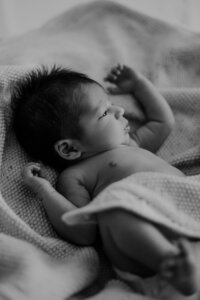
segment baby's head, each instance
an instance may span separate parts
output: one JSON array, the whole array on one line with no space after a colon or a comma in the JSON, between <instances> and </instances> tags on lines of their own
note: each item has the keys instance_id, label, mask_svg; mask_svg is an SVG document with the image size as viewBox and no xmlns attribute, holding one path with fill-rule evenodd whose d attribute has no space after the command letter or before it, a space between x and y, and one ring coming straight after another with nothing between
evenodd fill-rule
<instances>
[{"instance_id":1,"label":"baby's head","mask_svg":"<svg viewBox=\"0 0 200 300\"><path fill-rule=\"evenodd\" d=\"M116 120L120 118L120 124L122 124L124 132L127 130L126 126L127 122L123 117L123 109L111 105L108 99L108 96L104 89L99 83L83 74L59 67L54 67L50 69L44 67L33 71L16 83L12 96L11 103L13 111L13 127L20 143L27 153L34 158L54 167L60 169L64 168L74 162L94 154L100 151L109 149L110 141L112 145L113 127L115 131L120 130L113 120L110 125L105 125L109 122L103 120L111 111L119 115ZM119 131L115 133L119 136ZM111 132L108 131L111 126Z\"/></svg>"}]
</instances>

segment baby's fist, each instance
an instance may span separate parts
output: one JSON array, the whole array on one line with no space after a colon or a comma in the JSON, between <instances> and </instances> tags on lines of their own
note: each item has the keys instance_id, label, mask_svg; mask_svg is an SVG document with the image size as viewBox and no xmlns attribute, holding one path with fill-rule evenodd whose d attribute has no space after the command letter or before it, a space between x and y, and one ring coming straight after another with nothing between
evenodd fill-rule
<instances>
[{"instance_id":1,"label":"baby's fist","mask_svg":"<svg viewBox=\"0 0 200 300\"><path fill-rule=\"evenodd\" d=\"M108 74L104 79L104 80L109 82L115 85L115 87L109 87L108 90L111 94L118 94L127 93L131 93L134 91L134 87L136 82L139 78L139 74L137 74L134 70L127 66L118 64L118 65L111 69L111 70Z\"/></svg>"},{"instance_id":2,"label":"baby's fist","mask_svg":"<svg viewBox=\"0 0 200 300\"><path fill-rule=\"evenodd\" d=\"M42 172L41 167L39 163L33 163L31 162L26 165L22 172L22 177L24 182L34 193L39 194L40 194L41 190L42 189L44 185L50 185L50 183L42 176Z\"/></svg>"}]
</instances>

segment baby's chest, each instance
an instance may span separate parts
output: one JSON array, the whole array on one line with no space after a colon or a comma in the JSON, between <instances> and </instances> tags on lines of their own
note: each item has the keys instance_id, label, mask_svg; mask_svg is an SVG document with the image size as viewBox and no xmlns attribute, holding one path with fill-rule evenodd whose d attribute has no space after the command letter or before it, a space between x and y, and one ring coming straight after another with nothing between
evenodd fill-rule
<instances>
[{"instance_id":1,"label":"baby's chest","mask_svg":"<svg viewBox=\"0 0 200 300\"><path fill-rule=\"evenodd\" d=\"M91 171L90 187L91 186L92 197L96 197L95 196L109 185L114 182L118 181L134 173L139 171L139 165L137 159L131 156L126 155L125 157L117 157L116 155L112 155L114 156L104 159L103 159L97 163L96 168L94 168L93 175Z\"/></svg>"}]
</instances>

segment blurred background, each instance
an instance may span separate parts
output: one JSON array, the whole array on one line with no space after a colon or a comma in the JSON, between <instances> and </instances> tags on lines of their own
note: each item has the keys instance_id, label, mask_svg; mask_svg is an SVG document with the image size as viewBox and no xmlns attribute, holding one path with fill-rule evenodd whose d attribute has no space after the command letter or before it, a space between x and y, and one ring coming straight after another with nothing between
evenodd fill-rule
<instances>
[{"instance_id":1,"label":"blurred background","mask_svg":"<svg viewBox=\"0 0 200 300\"><path fill-rule=\"evenodd\" d=\"M32 29L39 27L50 19L72 7L78 5L88 2L92 2L97 0L24 0L0 0L0 37L3 38L22 34ZM200 31L200 0L167 0L169 1L161 0L112 0L113 2L117 2L125 5L149 15L171 23L177 23L194 31Z\"/></svg>"}]
</instances>

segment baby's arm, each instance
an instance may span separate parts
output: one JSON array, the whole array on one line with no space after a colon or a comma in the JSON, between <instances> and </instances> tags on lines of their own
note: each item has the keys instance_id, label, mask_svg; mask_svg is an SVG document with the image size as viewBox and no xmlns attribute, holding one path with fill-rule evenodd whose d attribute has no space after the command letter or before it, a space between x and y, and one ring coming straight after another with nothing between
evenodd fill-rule
<instances>
[{"instance_id":1,"label":"baby's arm","mask_svg":"<svg viewBox=\"0 0 200 300\"><path fill-rule=\"evenodd\" d=\"M118 65L117 67L113 68L105 79L107 81L108 81L116 86L108 90L113 94L131 93L139 102L142 106L146 116L147 120L145 124L138 128L136 132L130 133L130 135L138 144L138 145L151 151L156 152L170 133L174 124L174 119L173 114L168 104L161 94L157 90L150 81L130 68L126 66L122 66Z\"/></svg>"},{"instance_id":2,"label":"baby's arm","mask_svg":"<svg viewBox=\"0 0 200 300\"><path fill-rule=\"evenodd\" d=\"M96 224L83 225L79 225L75 226L65 224L61 219L62 215L68 211L76 209L78 207L71 203L67 198L63 196L53 188L49 181L42 177L40 164L30 163L24 169L22 175L24 181L29 188L41 198L46 211L51 223L60 236L64 239L76 244L81 245L89 245L93 243L95 239L96 235Z\"/></svg>"}]
</instances>

